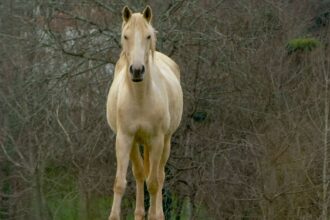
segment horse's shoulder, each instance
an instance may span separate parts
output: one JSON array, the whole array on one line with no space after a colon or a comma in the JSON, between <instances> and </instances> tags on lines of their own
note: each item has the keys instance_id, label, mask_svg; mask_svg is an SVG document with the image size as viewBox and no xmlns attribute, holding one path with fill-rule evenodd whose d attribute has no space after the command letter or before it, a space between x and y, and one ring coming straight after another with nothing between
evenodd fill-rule
<instances>
[{"instance_id":1,"label":"horse's shoulder","mask_svg":"<svg viewBox=\"0 0 330 220\"><path fill-rule=\"evenodd\" d=\"M180 69L177 63L169 57L166 55L160 52L156 51L155 50L155 55L158 62L161 62L169 67L178 79L180 80Z\"/></svg>"}]
</instances>

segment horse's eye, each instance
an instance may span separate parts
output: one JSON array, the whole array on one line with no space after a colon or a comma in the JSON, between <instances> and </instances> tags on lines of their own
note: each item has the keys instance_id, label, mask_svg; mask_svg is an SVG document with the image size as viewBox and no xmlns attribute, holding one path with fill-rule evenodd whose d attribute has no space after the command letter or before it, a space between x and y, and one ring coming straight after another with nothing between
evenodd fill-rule
<instances>
[{"instance_id":1,"label":"horse's eye","mask_svg":"<svg viewBox=\"0 0 330 220\"><path fill-rule=\"evenodd\" d=\"M124 34L124 39L127 40L129 38L125 35Z\"/></svg>"},{"instance_id":2,"label":"horse's eye","mask_svg":"<svg viewBox=\"0 0 330 220\"><path fill-rule=\"evenodd\" d=\"M147 39L150 39L151 37L151 35L149 35L148 34Z\"/></svg>"}]
</instances>

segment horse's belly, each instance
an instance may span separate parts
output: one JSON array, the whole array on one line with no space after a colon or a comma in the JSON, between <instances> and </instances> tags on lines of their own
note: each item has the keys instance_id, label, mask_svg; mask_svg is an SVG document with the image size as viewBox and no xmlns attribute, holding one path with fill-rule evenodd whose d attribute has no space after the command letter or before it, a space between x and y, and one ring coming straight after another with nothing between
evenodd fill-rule
<instances>
[{"instance_id":1,"label":"horse's belly","mask_svg":"<svg viewBox=\"0 0 330 220\"><path fill-rule=\"evenodd\" d=\"M146 143L150 140L149 139L157 135L157 130L160 130L156 128L151 124L146 122L138 122L133 124L134 127L131 127L131 131L137 142L140 142L141 144Z\"/></svg>"}]
</instances>

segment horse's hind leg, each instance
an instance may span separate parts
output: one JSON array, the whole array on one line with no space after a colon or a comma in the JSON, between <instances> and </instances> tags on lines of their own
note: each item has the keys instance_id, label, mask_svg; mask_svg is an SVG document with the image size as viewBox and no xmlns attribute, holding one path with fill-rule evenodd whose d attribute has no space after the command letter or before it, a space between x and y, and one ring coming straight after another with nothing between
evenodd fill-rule
<instances>
[{"instance_id":1,"label":"horse's hind leg","mask_svg":"<svg viewBox=\"0 0 330 220\"><path fill-rule=\"evenodd\" d=\"M124 194L127 182L126 180L127 170L129 162L129 156L131 151L133 138L120 132L119 131L116 137L116 152L117 166L116 177L114 187L114 198L110 215L109 220L119 220L120 218L120 210L121 202L123 195Z\"/></svg>"},{"instance_id":2,"label":"horse's hind leg","mask_svg":"<svg viewBox=\"0 0 330 220\"><path fill-rule=\"evenodd\" d=\"M135 178L136 182L136 201L135 216L135 220L143 220L144 218L145 213L144 208L144 181L145 177L144 173L143 162L142 158L140 154L139 146L138 144L134 144L131 153L131 157L133 174Z\"/></svg>"}]
</instances>

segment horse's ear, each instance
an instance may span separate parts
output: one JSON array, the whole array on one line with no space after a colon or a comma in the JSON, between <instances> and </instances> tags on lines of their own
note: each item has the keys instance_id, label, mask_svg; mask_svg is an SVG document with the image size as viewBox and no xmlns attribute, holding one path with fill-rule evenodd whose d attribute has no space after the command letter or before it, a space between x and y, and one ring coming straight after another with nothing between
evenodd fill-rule
<instances>
[{"instance_id":1,"label":"horse's ear","mask_svg":"<svg viewBox=\"0 0 330 220\"><path fill-rule=\"evenodd\" d=\"M150 6L148 5L147 5L143 12L143 16L150 24L150 22L152 18L152 11Z\"/></svg>"},{"instance_id":2,"label":"horse's ear","mask_svg":"<svg viewBox=\"0 0 330 220\"><path fill-rule=\"evenodd\" d=\"M122 11L122 16L124 21L126 22L131 18L132 12L128 7L129 6L125 6Z\"/></svg>"}]
</instances>

